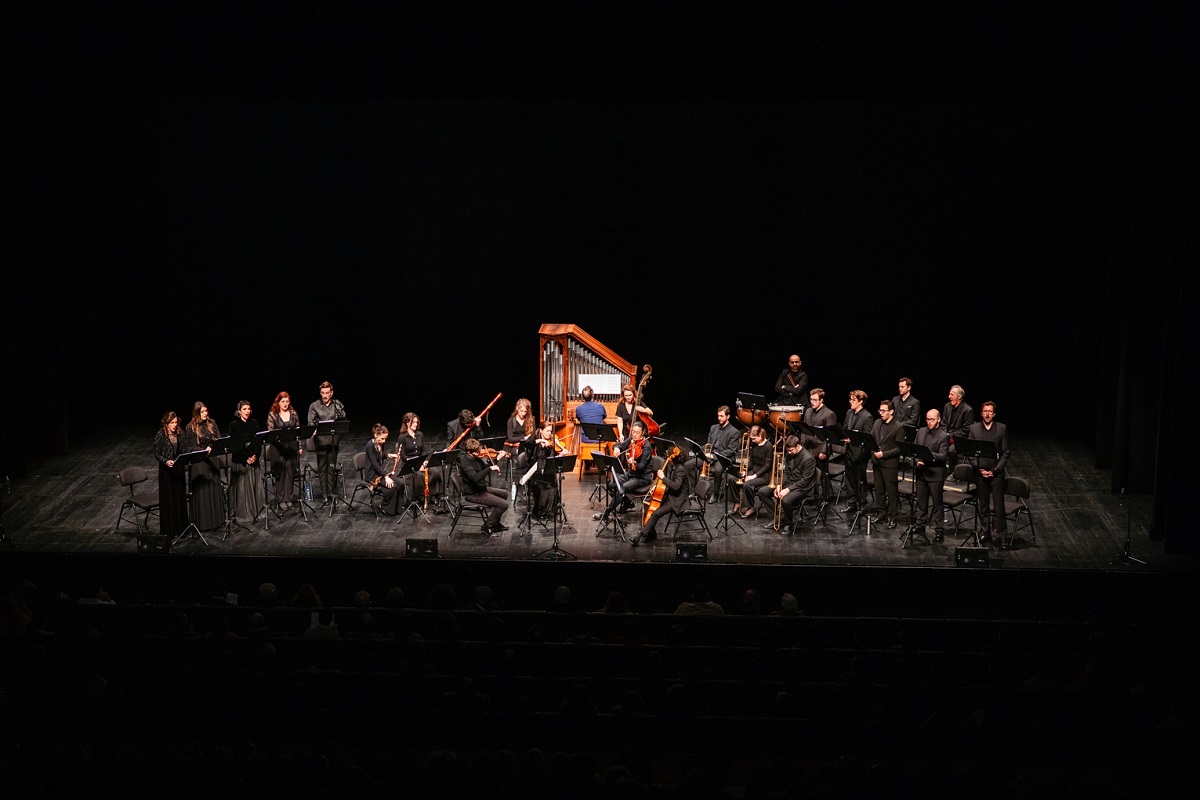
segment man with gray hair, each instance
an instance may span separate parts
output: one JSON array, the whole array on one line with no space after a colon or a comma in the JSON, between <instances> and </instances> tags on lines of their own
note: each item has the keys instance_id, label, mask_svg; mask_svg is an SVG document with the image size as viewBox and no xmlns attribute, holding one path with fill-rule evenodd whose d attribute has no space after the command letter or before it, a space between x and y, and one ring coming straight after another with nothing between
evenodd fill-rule
<instances>
[{"instance_id":1,"label":"man with gray hair","mask_svg":"<svg viewBox=\"0 0 1200 800\"><path fill-rule=\"evenodd\" d=\"M973 408L964 401L965 392L962 386L957 384L950 387L948 400L941 413L942 426L950 438L950 456L946 466L952 470L957 462L957 456L954 446L955 438L968 438L969 428L975 421Z\"/></svg>"}]
</instances>

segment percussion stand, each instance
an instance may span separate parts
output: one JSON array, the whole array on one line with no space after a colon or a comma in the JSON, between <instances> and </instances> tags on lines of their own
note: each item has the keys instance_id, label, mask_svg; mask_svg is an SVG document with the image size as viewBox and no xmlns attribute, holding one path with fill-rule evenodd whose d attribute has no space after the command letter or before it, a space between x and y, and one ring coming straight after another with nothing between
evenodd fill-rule
<instances>
[{"instance_id":1,"label":"percussion stand","mask_svg":"<svg viewBox=\"0 0 1200 800\"><path fill-rule=\"evenodd\" d=\"M209 456L209 452L205 449L182 454L175 459L174 468L178 469L182 465L184 470L185 490L185 508L188 524L172 542L172 548L185 538L194 539L199 539L206 547L210 546L198 527L191 518L190 511L191 485L191 468L193 464Z\"/></svg>"},{"instance_id":2,"label":"percussion stand","mask_svg":"<svg viewBox=\"0 0 1200 800\"><path fill-rule=\"evenodd\" d=\"M553 524L553 541L551 547L533 556L535 559L544 557L553 560L575 560L576 556L566 551L559 546L559 537L560 521L567 527L571 527L565 513L565 509L561 502L561 494L563 475L574 471L577 457L575 454L547 458L541 474L553 477L555 489L555 506Z\"/></svg>"}]
</instances>

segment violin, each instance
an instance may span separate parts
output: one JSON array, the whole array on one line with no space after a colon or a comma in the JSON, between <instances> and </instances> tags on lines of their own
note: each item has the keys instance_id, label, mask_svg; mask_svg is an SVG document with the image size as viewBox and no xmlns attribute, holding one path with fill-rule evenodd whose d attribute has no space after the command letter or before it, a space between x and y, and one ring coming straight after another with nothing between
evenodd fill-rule
<instances>
[{"instance_id":1,"label":"violin","mask_svg":"<svg viewBox=\"0 0 1200 800\"><path fill-rule=\"evenodd\" d=\"M500 460L509 456L510 454L506 451L498 451L493 448L480 448L478 452L478 456L483 459L487 459Z\"/></svg>"}]
</instances>

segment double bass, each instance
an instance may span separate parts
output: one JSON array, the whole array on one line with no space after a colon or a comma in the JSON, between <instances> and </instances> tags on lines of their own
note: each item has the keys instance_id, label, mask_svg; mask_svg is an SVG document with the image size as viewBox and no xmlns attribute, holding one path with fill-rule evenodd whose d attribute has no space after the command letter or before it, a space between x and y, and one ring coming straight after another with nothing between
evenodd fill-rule
<instances>
[{"instance_id":1,"label":"double bass","mask_svg":"<svg viewBox=\"0 0 1200 800\"><path fill-rule=\"evenodd\" d=\"M648 363L643 366L643 374L637 386L634 404L635 408L642 405L643 401L643 392L645 385L651 377L652 369ZM638 411L638 418L643 424L647 435L651 437L658 436L661 429L658 423L648 414L644 412Z\"/></svg>"},{"instance_id":2,"label":"double bass","mask_svg":"<svg viewBox=\"0 0 1200 800\"><path fill-rule=\"evenodd\" d=\"M642 526L646 524L650 517L661 505L666 493L666 485L664 479L659 477L643 504ZM665 473L669 463L681 453L680 448L675 445L659 470Z\"/></svg>"}]
</instances>

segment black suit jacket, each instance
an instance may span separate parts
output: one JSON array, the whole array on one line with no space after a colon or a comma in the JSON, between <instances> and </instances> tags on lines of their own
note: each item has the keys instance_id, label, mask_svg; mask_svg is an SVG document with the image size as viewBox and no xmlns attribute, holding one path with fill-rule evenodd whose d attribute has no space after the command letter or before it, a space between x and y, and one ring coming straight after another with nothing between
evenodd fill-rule
<instances>
[{"instance_id":1,"label":"black suit jacket","mask_svg":"<svg viewBox=\"0 0 1200 800\"><path fill-rule=\"evenodd\" d=\"M931 451L935 459L934 463L928 463L921 469L920 476L927 481L944 481L946 476L946 462L949 456L949 433L940 426L931 430L927 427L923 427L917 430L914 444L924 445Z\"/></svg>"},{"instance_id":2,"label":"black suit jacket","mask_svg":"<svg viewBox=\"0 0 1200 800\"><path fill-rule=\"evenodd\" d=\"M989 431L981 421L971 425L968 438L978 441L990 441L995 444L998 455L997 459L985 458L978 459L978 468L997 472L1004 471L1010 455L1006 424L994 421Z\"/></svg>"},{"instance_id":3,"label":"black suit jacket","mask_svg":"<svg viewBox=\"0 0 1200 800\"><path fill-rule=\"evenodd\" d=\"M900 465L900 453L897 442L905 440L905 429L894 416L892 422L886 425L882 419L874 421L873 433L878 449L882 454L882 458L876 460L876 464L881 467L898 469Z\"/></svg>"}]
</instances>

